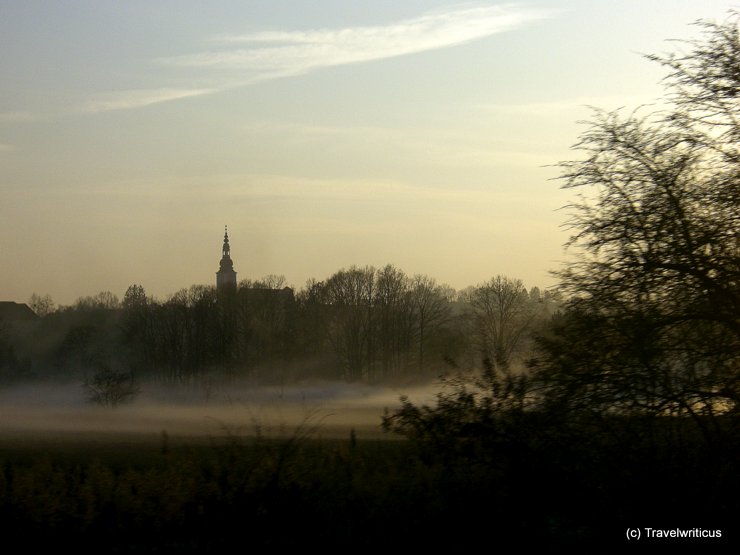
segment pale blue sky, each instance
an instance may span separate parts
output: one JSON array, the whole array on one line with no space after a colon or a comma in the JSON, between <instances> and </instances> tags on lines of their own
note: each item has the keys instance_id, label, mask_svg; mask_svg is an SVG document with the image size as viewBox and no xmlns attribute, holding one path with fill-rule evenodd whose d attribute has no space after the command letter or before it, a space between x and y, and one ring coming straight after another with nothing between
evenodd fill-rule
<instances>
[{"instance_id":1,"label":"pale blue sky","mask_svg":"<svg viewBox=\"0 0 740 555\"><path fill-rule=\"evenodd\" d=\"M33 292L48 293L62 305L106 289L121 296L129 284L139 283L160 299L185 286L214 283L224 225L228 223L238 279L281 273L297 289L309 278L323 279L348 266L393 264L410 274L423 273L460 290L501 273L544 288L555 283L549 273L566 259L563 207L570 195L557 187L555 163L577 155L571 151L589 104L608 109L653 102L661 93L662 68L640 56L677 47L666 39L695 37L699 30L688 24L699 18L722 19L737 2L705 0L608 0L503 2L367 1L60 2L0 0L0 299L25 302Z\"/></svg>"}]
</instances>

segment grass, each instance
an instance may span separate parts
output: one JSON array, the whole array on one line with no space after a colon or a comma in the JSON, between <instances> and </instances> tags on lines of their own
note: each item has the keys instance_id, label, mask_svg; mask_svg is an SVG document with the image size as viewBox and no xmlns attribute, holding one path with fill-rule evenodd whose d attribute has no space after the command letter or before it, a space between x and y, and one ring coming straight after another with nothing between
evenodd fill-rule
<instances>
[{"instance_id":1,"label":"grass","mask_svg":"<svg viewBox=\"0 0 740 555\"><path fill-rule=\"evenodd\" d=\"M316 438L309 428L299 428L290 436L275 438L229 434L207 437L119 434L5 436L0 442L0 520L6 542L18 542L26 548L53 549L72 545L77 553L223 553L230 549L261 552L274 548L379 549L459 549L507 544L592 548L624 547L626 526L724 527L725 545L734 539L740 487L732 460L714 464L702 457L702 450L657 453L634 449L622 455L596 438L589 444L554 445L539 441L439 453L398 439Z\"/></svg>"}]
</instances>

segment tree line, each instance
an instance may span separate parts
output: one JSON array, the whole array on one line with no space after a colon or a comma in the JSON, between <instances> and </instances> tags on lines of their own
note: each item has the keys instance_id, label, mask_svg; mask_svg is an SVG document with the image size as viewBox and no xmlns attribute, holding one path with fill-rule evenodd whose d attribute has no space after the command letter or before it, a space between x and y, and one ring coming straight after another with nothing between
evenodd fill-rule
<instances>
[{"instance_id":1,"label":"tree line","mask_svg":"<svg viewBox=\"0 0 740 555\"><path fill-rule=\"evenodd\" d=\"M504 368L521 367L531 347L534 331L557 311L561 300L559 294L533 287L527 290L521 280L500 276L458 292L426 275L409 275L391 264L381 268L352 266L338 271L323 281L311 279L297 293L286 286L283 276L270 275L258 280L242 280L233 291L219 291L213 286L195 285L157 301L139 284L130 285L121 299L109 292L80 298L71 306L55 308L51 297L34 294L28 303L42 318L22 332L8 330L1 336L14 352L0 357L0 373L6 381L31 377L79 378L103 371L128 372L135 380L154 379L172 383L193 383L203 379L249 377L267 381L295 380L312 377L370 383L426 379L452 369L472 369L487 359Z\"/></svg>"}]
</instances>

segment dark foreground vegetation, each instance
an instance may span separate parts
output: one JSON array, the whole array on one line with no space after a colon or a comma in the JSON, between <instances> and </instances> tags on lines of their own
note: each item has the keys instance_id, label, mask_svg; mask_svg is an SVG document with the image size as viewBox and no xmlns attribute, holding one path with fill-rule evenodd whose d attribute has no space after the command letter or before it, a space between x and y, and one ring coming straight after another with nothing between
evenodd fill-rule
<instances>
[{"instance_id":1,"label":"dark foreground vegetation","mask_svg":"<svg viewBox=\"0 0 740 555\"><path fill-rule=\"evenodd\" d=\"M458 439L445 447L425 442L354 440L316 440L298 435L287 439L227 438L185 442L167 438L125 442L109 439L3 443L0 447L0 514L4 542L30 549L48 548L101 553L184 553L267 552L269 548L429 549L518 546L559 547L600 553L634 548L625 535L628 528L721 530L722 538L641 539L642 544L673 549L692 547L703 553L738 545L740 504L739 441L725 444L723 453L706 449L701 439L693 436L693 427L670 421L605 421L598 423L612 431L608 435L584 422L565 425L531 413L501 424L501 433L487 435L481 441Z\"/></svg>"},{"instance_id":2,"label":"dark foreground vegetation","mask_svg":"<svg viewBox=\"0 0 740 555\"><path fill-rule=\"evenodd\" d=\"M32 450L3 443L0 453L0 519L6 544L103 552L263 552L271 548L414 549L515 549L534 546L588 553L650 549L737 552L740 497L740 35L738 11L723 23L699 22L704 38L686 43L689 52L648 57L667 68L668 108L645 117L598 112L577 146L585 158L562 164L564 187L586 192L571 205L572 243L582 255L558 275L563 299L554 304L514 280L498 277L454 299L426 278L408 278L392 267L343 270L325 282L310 284L288 311L262 311L285 296L256 290L226 300L205 289L181 293L164 303L154 303L133 285L118 312L91 311L102 319L64 329L58 348L48 350L59 372L80 373L94 402L113 406L136 395L136 370L172 383L202 380L219 367L226 372L288 367L296 352L315 361L322 377L369 382L442 369L451 371L433 404L421 406L404 397L399 409L377 417L392 439L385 441L317 441L300 429L288 439L226 437L204 444L134 444L108 449L99 444L70 452L48 444ZM29 370L11 337L0 341L0 369L15 377ZM50 323L74 316L59 314Z\"/></svg>"}]
</instances>

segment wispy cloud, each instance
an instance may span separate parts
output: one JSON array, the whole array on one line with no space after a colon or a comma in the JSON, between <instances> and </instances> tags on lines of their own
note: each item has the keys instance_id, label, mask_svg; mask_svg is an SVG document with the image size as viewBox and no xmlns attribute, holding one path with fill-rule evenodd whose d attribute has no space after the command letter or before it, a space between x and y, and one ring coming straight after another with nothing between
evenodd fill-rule
<instances>
[{"instance_id":1,"label":"wispy cloud","mask_svg":"<svg viewBox=\"0 0 740 555\"><path fill-rule=\"evenodd\" d=\"M186 98L198 96L214 92L218 89L207 88L191 89L178 89L162 88L160 89L139 89L122 91L109 94L105 97L97 100L91 101L82 106L80 111L88 113L95 113L116 110L139 108L159 103Z\"/></svg>"},{"instance_id":2,"label":"wispy cloud","mask_svg":"<svg viewBox=\"0 0 740 555\"><path fill-rule=\"evenodd\" d=\"M90 102L83 107L81 111L90 113L137 108L159 103L217 92L266 80L304 74L323 68L378 60L456 46L520 27L532 21L550 17L553 13L548 10L525 8L513 5L469 7L436 12L385 25L313 30L261 31L238 35L229 35L212 38L220 46L212 50L154 60L167 71L186 72L178 76L179 82L184 77L194 82L206 80L213 84L206 88L128 90Z\"/></svg>"},{"instance_id":3,"label":"wispy cloud","mask_svg":"<svg viewBox=\"0 0 740 555\"><path fill-rule=\"evenodd\" d=\"M161 59L162 64L177 67L222 70L239 73L242 79L261 80L302 74L325 67L344 65L390 58L460 45L498 33L514 29L532 21L549 17L552 12L507 5L469 8L437 12L386 25L300 31L269 31L219 37L214 39L225 46L221 49Z\"/></svg>"}]
</instances>

